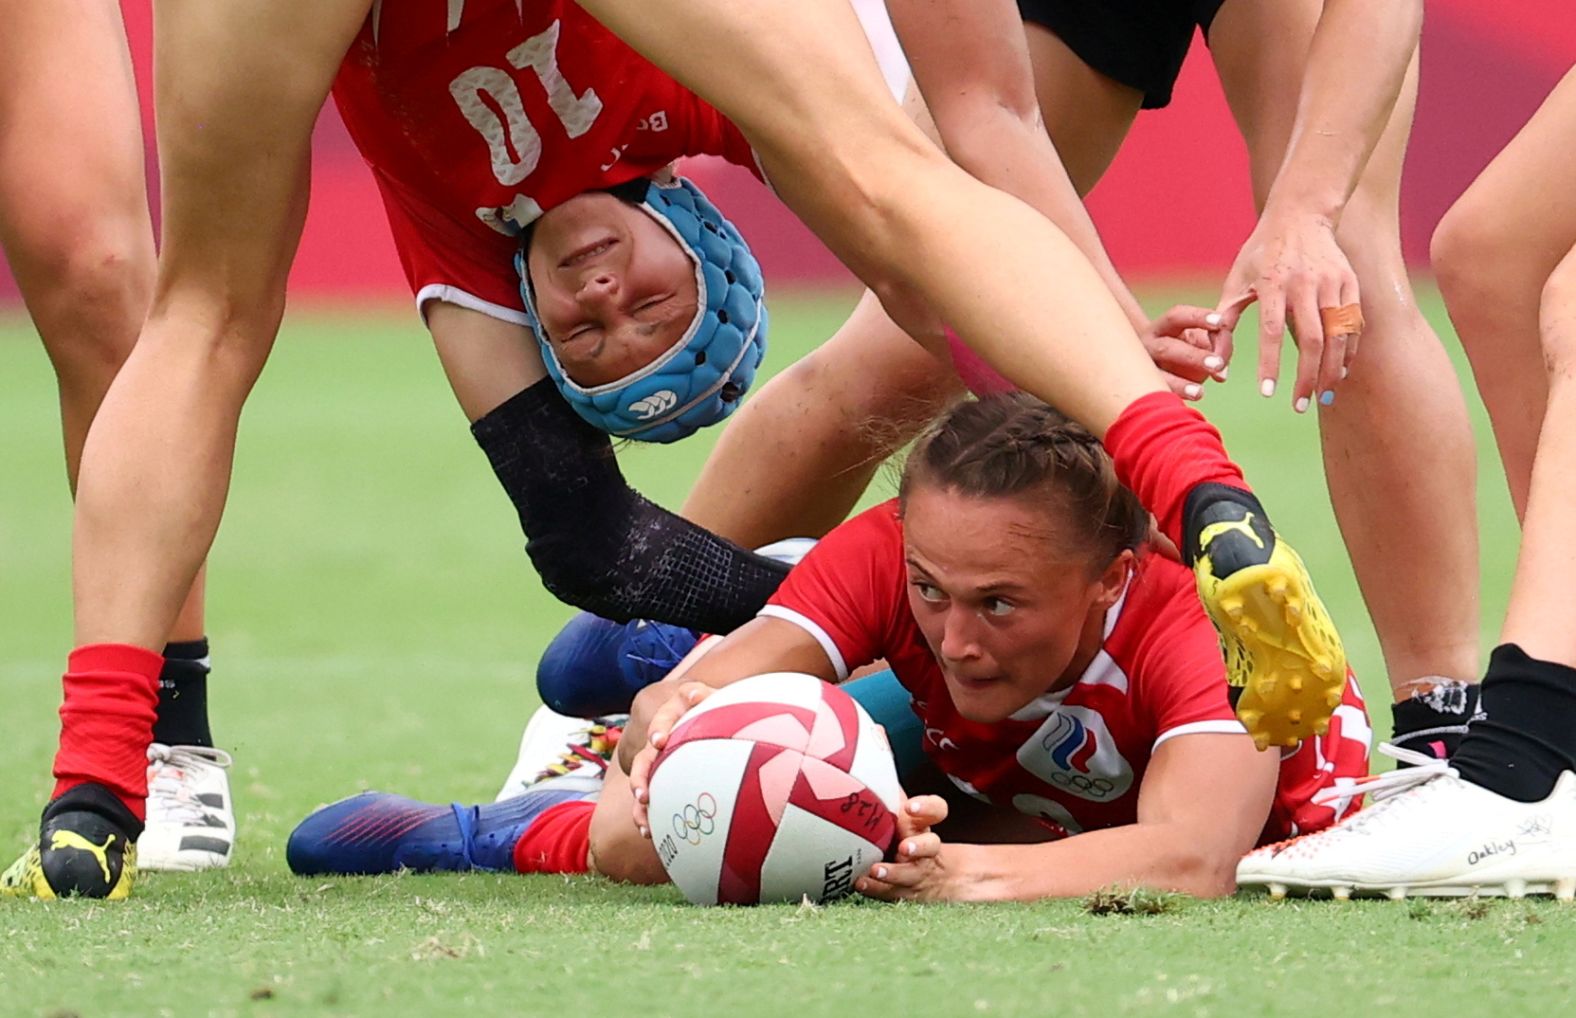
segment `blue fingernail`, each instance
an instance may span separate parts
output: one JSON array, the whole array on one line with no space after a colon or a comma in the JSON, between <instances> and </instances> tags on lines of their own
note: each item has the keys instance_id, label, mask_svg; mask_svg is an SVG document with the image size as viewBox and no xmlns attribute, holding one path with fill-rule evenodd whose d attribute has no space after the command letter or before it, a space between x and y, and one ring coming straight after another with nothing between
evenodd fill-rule
<instances>
[{"instance_id":1,"label":"blue fingernail","mask_svg":"<svg viewBox=\"0 0 1576 1018\"><path fill-rule=\"evenodd\" d=\"M1335 399L1335 394L1333 390L1326 390L1321 395L1319 400L1321 404L1326 407L1332 405Z\"/></svg>"}]
</instances>

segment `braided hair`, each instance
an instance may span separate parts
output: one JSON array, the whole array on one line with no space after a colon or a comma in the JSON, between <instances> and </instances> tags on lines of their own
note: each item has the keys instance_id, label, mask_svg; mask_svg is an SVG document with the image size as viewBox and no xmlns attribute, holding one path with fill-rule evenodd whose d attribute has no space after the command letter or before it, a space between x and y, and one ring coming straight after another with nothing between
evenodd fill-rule
<instances>
[{"instance_id":1,"label":"braided hair","mask_svg":"<svg viewBox=\"0 0 1576 1018\"><path fill-rule=\"evenodd\" d=\"M1111 459L1096 437L1039 399L1018 391L964 401L942 416L920 437L905 463L899 490L900 506L917 485L930 484L978 498L1029 498L1048 509L1056 530L1073 546L1087 552L1097 572L1126 550L1135 550L1147 539L1151 519L1134 494L1118 482Z\"/></svg>"}]
</instances>

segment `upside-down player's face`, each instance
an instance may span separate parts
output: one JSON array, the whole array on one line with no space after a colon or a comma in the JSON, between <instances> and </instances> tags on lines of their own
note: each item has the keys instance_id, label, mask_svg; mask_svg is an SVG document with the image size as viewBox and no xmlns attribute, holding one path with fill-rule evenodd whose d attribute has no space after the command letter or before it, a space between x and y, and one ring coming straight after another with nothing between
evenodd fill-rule
<instances>
[{"instance_id":1,"label":"upside-down player's face","mask_svg":"<svg viewBox=\"0 0 1576 1018\"><path fill-rule=\"evenodd\" d=\"M910 608L939 666L958 712L971 721L989 723L1004 720L1042 695L1075 682L1101 645L1105 612L1120 594L1133 557L1128 551L1093 578L1090 574L1102 564L1066 546L1046 507L1030 497L976 498L920 481L907 495L903 517Z\"/></svg>"},{"instance_id":2,"label":"upside-down player's face","mask_svg":"<svg viewBox=\"0 0 1576 1018\"><path fill-rule=\"evenodd\" d=\"M673 237L648 214L610 194L591 191L551 209L536 221L526 260L540 320L563 370L575 383L588 388L618 381L645 366L678 342L696 314L698 298L694 264Z\"/></svg>"}]
</instances>

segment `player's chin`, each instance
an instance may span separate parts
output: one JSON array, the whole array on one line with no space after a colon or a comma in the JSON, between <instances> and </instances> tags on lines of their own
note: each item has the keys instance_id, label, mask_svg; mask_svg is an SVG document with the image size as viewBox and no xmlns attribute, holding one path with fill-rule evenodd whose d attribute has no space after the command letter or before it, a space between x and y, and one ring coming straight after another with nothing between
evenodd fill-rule
<instances>
[{"instance_id":1,"label":"player's chin","mask_svg":"<svg viewBox=\"0 0 1576 1018\"><path fill-rule=\"evenodd\" d=\"M947 683L955 708L962 717L970 722L990 724L1003 721L1022 706L1021 699L1004 679L997 677L981 679L964 679L947 675Z\"/></svg>"}]
</instances>

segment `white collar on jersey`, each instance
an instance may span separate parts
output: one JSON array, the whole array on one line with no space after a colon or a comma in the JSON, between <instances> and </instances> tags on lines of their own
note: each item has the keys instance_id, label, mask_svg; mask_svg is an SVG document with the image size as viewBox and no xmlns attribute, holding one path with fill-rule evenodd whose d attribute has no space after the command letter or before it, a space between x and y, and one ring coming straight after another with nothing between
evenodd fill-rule
<instances>
[{"instance_id":1,"label":"white collar on jersey","mask_svg":"<svg viewBox=\"0 0 1576 1018\"><path fill-rule=\"evenodd\" d=\"M1014 721L1038 721L1048 716L1060 707L1072 689L1081 684L1115 685L1125 693L1128 679L1103 647L1104 641L1109 639L1121 615L1133 578L1131 572L1117 600L1107 612L1102 635L1102 646L1076 682L1060 690L1041 695L1008 717Z\"/></svg>"}]
</instances>

